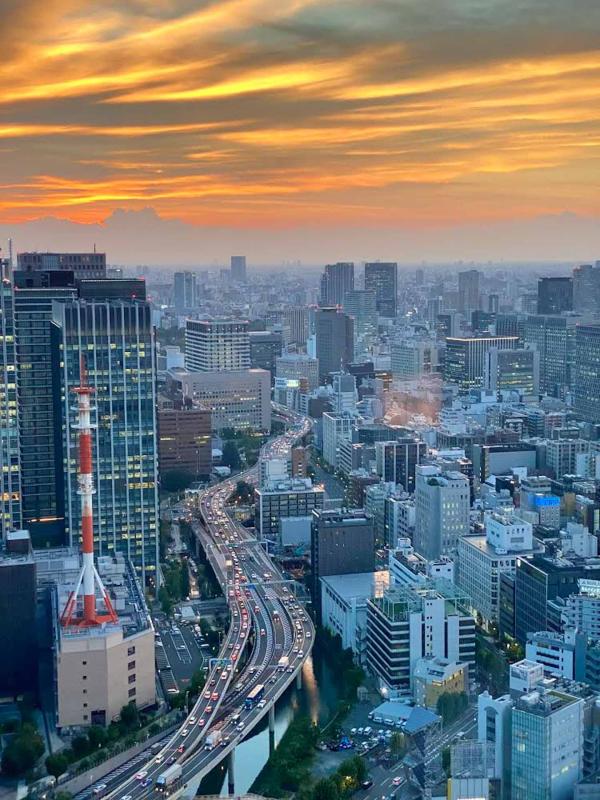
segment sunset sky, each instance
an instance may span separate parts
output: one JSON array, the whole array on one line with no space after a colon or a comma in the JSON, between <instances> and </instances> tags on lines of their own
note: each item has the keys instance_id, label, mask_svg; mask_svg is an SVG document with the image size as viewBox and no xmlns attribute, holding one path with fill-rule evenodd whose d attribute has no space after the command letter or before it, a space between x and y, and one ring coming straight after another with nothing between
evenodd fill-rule
<instances>
[{"instance_id":1,"label":"sunset sky","mask_svg":"<svg viewBox=\"0 0 600 800\"><path fill-rule=\"evenodd\" d=\"M384 228L491 224L567 212L597 218L600 208L600 2L592 0L170 0L0 0L3 42L0 60L0 223L14 224L47 215L90 224L104 221L115 209L135 210L150 207L159 215L197 225L274 230L296 226Z\"/></svg>"}]
</instances>

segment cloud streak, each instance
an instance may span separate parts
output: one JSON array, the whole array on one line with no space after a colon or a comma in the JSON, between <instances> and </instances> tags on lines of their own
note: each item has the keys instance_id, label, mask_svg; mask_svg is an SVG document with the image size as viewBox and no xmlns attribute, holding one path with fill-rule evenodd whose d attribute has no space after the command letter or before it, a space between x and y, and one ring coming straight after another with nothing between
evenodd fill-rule
<instances>
[{"instance_id":1,"label":"cloud streak","mask_svg":"<svg viewBox=\"0 0 600 800\"><path fill-rule=\"evenodd\" d=\"M82 222L99 222L119 206L138 210L150 204L162 215L204 225L230 224L271 229L293 225L439 225L513 219L565 212L599 215L600 141L600 9L590 0L575 0L568 7L558 0L525 0L507 10L506 2L462 0L292 0L167 0L117 0L100 4L85 0L11 0L0 7L1 26L14 32L0 66L0 220L28 220L45 213Z\"/></svg>"}]
</instances>

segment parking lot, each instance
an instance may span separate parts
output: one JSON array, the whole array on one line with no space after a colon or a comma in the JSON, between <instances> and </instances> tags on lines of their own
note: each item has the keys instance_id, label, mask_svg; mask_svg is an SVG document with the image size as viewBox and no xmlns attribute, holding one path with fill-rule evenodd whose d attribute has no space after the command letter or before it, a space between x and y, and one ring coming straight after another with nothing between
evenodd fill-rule
<instances>
[{"instance_id":1,"label":"parking lot","mask_svg":"<svg viewBox=\"0 0 600 800\"><path fill-rule=\"evenodd\" d=\"M196 633L193 625L173 624L165 620L157 620L155 624L160 638L156 640L156 656L157 664L165 691L174 690L185 691L190 682L192 676L198 669L202 669L210 656L209 648L203 642ZM168 668L170 665L170 675Z\"/></svg>"}]
</instances>

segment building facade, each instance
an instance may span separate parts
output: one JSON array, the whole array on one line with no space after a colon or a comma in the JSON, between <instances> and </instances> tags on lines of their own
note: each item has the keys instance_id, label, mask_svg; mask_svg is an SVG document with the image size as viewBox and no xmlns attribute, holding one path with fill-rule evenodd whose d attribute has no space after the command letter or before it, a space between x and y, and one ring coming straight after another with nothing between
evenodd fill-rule
<instances>
[{"instance_id":1,"label":"building facade","mask_svg":"<svg viewBox=\"0 0 600 800\"><path fill-rule=\"evenodd\" d=\"M390 318L395 318L397 314L398 274L398 267L396 262L366 262L365 266L364 277L365 289L374 293L376 298L377 312L381 317Z\"/></svg>"},{"instance_id":2,"label":"building facade","mask_svg":"<svg viewBox=\"0 0 600 800\"><path fill-rule=\"evenodd\" d=\"M248 322L241 320L195 320L187 319L185 333L185 368L191 371L212 372L242 370L250 368L250 344L248 330Z\"/></svg>"},{"instance_id":3,"label":"building facade","mask_svg":"<svg viewBox=\"0 0 600 800\"><path fill-rule=\"evenodd\" d=\"M195 406L182 409L171 409L159 410L157 416L159 474L161 478L172 470L182 470L196 477L208 478L212 468L211 412Z\"/></svg>"},{"instance_id":4,"label":"building facade","mask_svg":"<svg viewBox=\"0 0 600 800\"><path fill-rule=\"evenodd\" d=\"M436 466L421 466L416 469L415 516L415 525L414 546L416 551L428 560L435 560L443 556L454 556L460 537L467 535L469 531L470 489L468 480L462 473L455 471L443 472Z\"/></svg>"},{"instance_id":5,"label":"building facade","mask_svg":"<svg viewBox=\"0 0 600 800\"><path fill-rule=\"evenodd\" d=\"M338 262L338 263L326 265L321 278L320 291L320 302L321 306L343 306L345 295L350 291L354 289L354 264L351 262Z\"/></svg>"}]
</instances>

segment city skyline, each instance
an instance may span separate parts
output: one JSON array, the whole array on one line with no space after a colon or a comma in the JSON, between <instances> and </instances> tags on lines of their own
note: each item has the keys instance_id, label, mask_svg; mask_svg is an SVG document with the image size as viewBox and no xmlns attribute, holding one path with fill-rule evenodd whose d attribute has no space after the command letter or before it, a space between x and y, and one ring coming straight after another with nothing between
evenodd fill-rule
<instances>
[{"instance_id":1,"label":"city skyline","mask_svg":"<svg viewBox=\"0 0 600 800\"><path fill-rule=\"evenodd\" d=\"M24 222L38 219L39 243L47 242L52 217L62 220L49 235L114 239L99 244L123 264L133 259L133 245L114 229L131 224L134 236L141 226L139 218L121 213L153 209L163 234L178 225L192 240L175 253L175 263L191 263L194 249L203 242L213 259L216 234L232 239L233 250L257 248L256 260L269 263L287 258L310 260L342 258L386 259L519 257L514 238L523 245L522 258L589 259L597 246L598 120L598 7L584 0L566 7L547 0L507 9L505 4L435 3L426 12L420 3L291 0L277 4L256 0L195 4L182 0L166 3L124 2L99 8L87 3L25 1L4 6L0 18L11 35L1 65L0 118L0 235L25 240Z\"/></svg>"}]
</instances>

